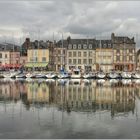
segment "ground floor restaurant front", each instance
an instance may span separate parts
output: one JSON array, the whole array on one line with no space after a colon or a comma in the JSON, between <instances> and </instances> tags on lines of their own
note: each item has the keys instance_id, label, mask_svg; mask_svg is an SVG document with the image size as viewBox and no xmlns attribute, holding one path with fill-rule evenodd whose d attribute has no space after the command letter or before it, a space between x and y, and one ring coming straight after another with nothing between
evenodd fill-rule
<instances>
[{"instance_id":1,"label":"ground floor restaurant front","mask_svg":"<svg viewBox=\"0 0 140 140\"><path fill-rule=\"evenodd\" d=\"M130 72L135 70L135 64L130 64L132 63L128 64L114 64L114 69L117 71L130 71Z\"/></svg>"},{"instance_id":2,"label":"ground floor restaurant front","mask_svg":"<svg viewBox=\"0 0 140 140\"><path fill-rule=\"evenodd\" d=\"M24 67L26 68L24 69L33 70L31 69L38 70L48 70L49 68L49 67L48 63L44 62L37 62L35 63L29 62L27 63L26 63Z\"/></svg>"}]
</instances>

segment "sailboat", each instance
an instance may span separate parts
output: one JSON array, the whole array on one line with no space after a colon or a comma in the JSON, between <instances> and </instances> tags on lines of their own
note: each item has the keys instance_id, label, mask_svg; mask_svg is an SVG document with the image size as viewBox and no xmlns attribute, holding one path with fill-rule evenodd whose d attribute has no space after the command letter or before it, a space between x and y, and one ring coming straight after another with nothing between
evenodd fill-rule
<instances>
[{"instance_id":1,"label":"sailboat","mask_svg":"<svg viewBox=\"0 0 140 140\"><path fill-rule=\"evenodd\" d=\"M35 78L35 74L31 73L27 73L26 76L26 78Z\"/></svg>"},{"instance_id":2,"label":"sailboat","mask_svg":"<svg viewBox=\"0 0 140 140\"><path fill-rule=\"evenodd\" d=\"M56 74L52 72L47 74L46 73L46 78L50 79L54 79L57 78L57 74Z\"/></svg>"},{"instance_id":3,"label":"sailboat","mask_svg":"<svg viewBox=\"0 0 140 140\"><path fill-rule=\"evenodd\" d=\"M112 71L108 74L108 78L111 79L115 79L119 78L119 74L114 71Z\"/></svg>"},{"instance_id":4,"label":"sailboat","mask_svg":"<svg viewBox=\"0 0 140 140\"><path fill-rule=\"evenodd\" d=\"M133 79L140 79L140 72L133 72L135 73L131 73L133 74L131 75Z\"/></svg>"},{"instance_id":5,"label":"sailboat","mask_svg":"<svg viewBox=\"0 0 140 140\"><path fill-rule=\"evenodd\" d=\"M65 73L64 69L60 70L60 73L58 74L58 78L61 79L65 79L70 78L70 76L66 71Z\"/></svg>"},{"instance_id":6,"label":"sailboat","mask_svg":"<svg viewBox=\"0 0 140 140\"><path fill-rule=\"evenodd\" d=\"M26 75L23 73L16 75L16 78L26 78Z\"/></svg>"},{"instance_id":7,"label":"sailboat","mask_svg":"<svg viewBox=\"0 0 140 140\"><path fill-rule=\"evenodd\" d=\"M95 73L89 72L90 73L86 73L82 75L82 78L87 79L91 79L96 77Z\"/></svg>"},{"instance_id":8,"label":"sailboat","mask_svg":"<svg viewBox=\"0 0 140 140\"><path fill-rule=\"evenodd\" d=\"M19 72L20 71L11 70L7 72L5 72L3 73L3 77L6 78L15 78L17 74L18 76Z\"/></svg>"}]
</instances>

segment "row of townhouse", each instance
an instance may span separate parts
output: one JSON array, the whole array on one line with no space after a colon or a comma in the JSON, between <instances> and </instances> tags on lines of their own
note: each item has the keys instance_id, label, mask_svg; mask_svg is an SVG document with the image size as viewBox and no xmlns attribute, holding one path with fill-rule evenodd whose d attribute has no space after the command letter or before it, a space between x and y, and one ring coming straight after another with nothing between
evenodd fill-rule
<instances>
[{"instance_id":1,"label":"row of townhouse","mask_svg":"<svg viewBox=\"0 0 140 140\"><path fill-rule=\"evenodd\" d=\"M29 38L26 38L25 42L20 46L22 47L18 47L16 46L13 50L13 46L9 47L9 49L3 45L0 46L0 65L13 64L18 64L23 65L27 68L36 68L42 70L49 70L58 71L62 68L65 68L67 70L72 70L73 68L77 68L81 69L85 71L89 70L90 71L97 70L95 71L102 70L106 72L107 72L113 69L120 71L126 70L131 71L135 70L139 66L139 53L136 52L136 44L134 40L134 38L131 38L123 36L116 36L113 32L111 35L111 39L107 40L87 39L72 39L69 37L65 40L61 40L57 42L45 41L38 41L36 40L32 42Z\"/></svg>"},{"instance_id":2,"label":"row of townhouse","mask_svg":"<svg viewBox=\"0 0 140 140\"><path fill-rule=\"evenodd\" d=\"M5 68L3 67L8 68L14 68L12 67L16 68L19 68L20 66L20 47L16 45L7 43L1 43L0 46L0 68Z\"/></svg>"},{"instance_id":3,"label":"row of townhouse","mask_svg":"<svg viewBox=\"0 0 140 140\"><path fill-rule=\"evenodd\" d=\"M123 37L121 36L116 36L113 32L110 40L106 40L86 39L71 39L70 37L65 40L61 40L56 43L55 52L55 61L54 59L55 65L55 70L59 70L61 68L59 67L64 67L68 70L75 68L77 68L85 70L97 70L95 71L102 70L106 72L107 72L113 69L120 71L126 70L131 71L135 70L136 66L136 50L134 38Z\"/></svg>"}]
</instances>

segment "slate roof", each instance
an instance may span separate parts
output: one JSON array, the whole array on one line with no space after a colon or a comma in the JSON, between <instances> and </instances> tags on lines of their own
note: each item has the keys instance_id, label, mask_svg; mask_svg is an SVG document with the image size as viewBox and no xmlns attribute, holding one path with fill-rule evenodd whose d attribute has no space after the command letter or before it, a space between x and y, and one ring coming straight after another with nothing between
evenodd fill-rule
<instances>
[{"instance_id":1,"label":"slate roof","mask_svg":"<svg viewBox=\"0 0 140 140\"><path fill-rule=\"evenodd\" d=\"M21 49L21 47L20 46L9 43L0 43L0 51L20 51Z\"/></svg>"}]
</instances>

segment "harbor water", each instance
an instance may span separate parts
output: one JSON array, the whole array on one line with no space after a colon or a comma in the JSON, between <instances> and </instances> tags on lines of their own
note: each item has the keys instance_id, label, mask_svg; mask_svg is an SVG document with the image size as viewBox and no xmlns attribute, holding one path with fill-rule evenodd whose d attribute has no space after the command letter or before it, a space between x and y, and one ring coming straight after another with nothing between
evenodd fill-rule
<instances>
[{"instance_id":1,"label":"harbor water","mask_svg":"<svg viewBox=\"0 0 140 140\"><path fill-rule=\"evenodd\" d=\"M34 79L36 80L28 79L1 79L0 82L0 138L34 138L49 138L63 138L68 139L77 138L84 139L93 138L91 139L98 138L100 139L105 138L116 138L140 138L140 80L132 80L128 79L124 80L86 80L82 79L66 80L58 80Z\"/></svg>"}]
</instances>

